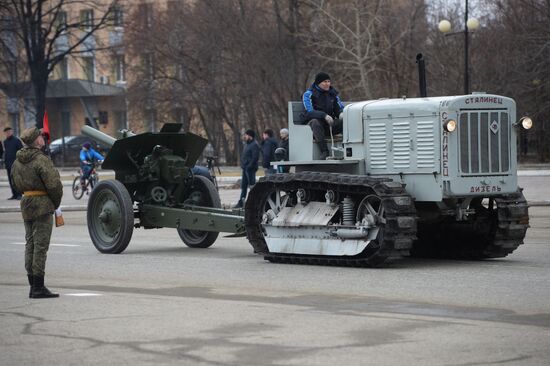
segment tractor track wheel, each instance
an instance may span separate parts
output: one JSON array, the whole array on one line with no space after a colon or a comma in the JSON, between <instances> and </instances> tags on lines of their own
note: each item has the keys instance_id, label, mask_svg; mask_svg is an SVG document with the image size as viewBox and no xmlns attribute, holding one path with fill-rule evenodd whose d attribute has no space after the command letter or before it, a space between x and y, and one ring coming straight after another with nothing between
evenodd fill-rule
<instances>
[{"instance_id":1,"label":"tractor track wheel","mask_svg":"<svg viewBox=\"0 0 550 366\"><path fill-rule=\"evenodd\" d=\"M105 180L98 183L92 191L88 201L87 214L87 220L89 233L95 247L102 253L115 254L122 253L128 245L132 236L134 225L134 219L133 202L128 191L123 184L115 180Z\"/></svg>"},{"instance_id":2,"label":"tractor track wheel","mask_svg":"<svg viewBox=\"0 0 550 366\"><path fill-rule=\"evenodd\" d=\"M212 181L202 176L196 175L194 176L193 187L189 190L189 194L185 202L186 203L193 204L199 206L214 208L221 208L221 203L218 191ZM214 232L184 229L177 228L177 231L184 244L191 248L208 248L215 242L220 232Z\"/></svg>"},{"instance_id":3,"label":"tractor track wheel","mask_svg":"<svg viewBox=\"0 0 550 366\"><path fill-rule=\"evenodd\" d=\"M476 213L469 222L456 222L452 220L448 220L437 225L424 224L420 226L419 239L414 245L412 252L413 256L420 257L471 260L475 260L504 257L516 250L523 243L529 223L528 205L523 193L519 189L516 193L499 196L488 199L488 207L483 206L481 198L474 200L471 206L476 208Z\"/></svg>"}]
</instances>

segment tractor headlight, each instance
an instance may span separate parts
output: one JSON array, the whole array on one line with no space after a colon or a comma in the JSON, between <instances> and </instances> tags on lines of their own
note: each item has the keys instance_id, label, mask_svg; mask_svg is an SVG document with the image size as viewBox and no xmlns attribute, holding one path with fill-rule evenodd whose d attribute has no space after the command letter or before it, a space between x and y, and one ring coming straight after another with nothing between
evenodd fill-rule
<instances>
[{"instance_id":1,"label":"tractor headlight","mask_svg":"<svg viewBox=\"0 0 550 366\"><path fill-rule=\"evenodd\" d=\"M455 131L457 126L457 122L453 119L448 119L444 124L444 128L447 132L451 132Z\"/></svg>"},{"instance_id":2,"label":"tractor headlight","mask_svg":"<svg viewBox=\"0 0 550 366\"><path fill-rule=\"evenodd\" d=\"M528 130L532 128L533 124L533 122L531 118L526 116L520 119L521 126L525 129Z\"/></svg>"}]
</instances>

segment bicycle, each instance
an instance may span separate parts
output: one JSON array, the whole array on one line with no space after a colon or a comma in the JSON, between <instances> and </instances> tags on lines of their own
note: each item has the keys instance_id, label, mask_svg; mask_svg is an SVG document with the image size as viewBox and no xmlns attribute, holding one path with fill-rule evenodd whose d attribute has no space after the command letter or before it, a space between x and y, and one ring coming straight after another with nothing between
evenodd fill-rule
<instances>
[{"instance_id":1,"label":"bicycle","mask_svg":"<svg viewBox=\"0 0 550 366\"><path fill-rule=\"evenodd\" d=\"M212 178L212 180L216 188L216 190L219 190L219 188L216 176L216 167L220 176L221 175L221 171L220 167L216 163L217 157L212 156L208 156L206 157L207 167L209 172Z\"/></svg>"},{"instance_id":2,"label":"bicycle","mask_svg":"<svg viewBox=\"0 0 550 366\"><path fill-rule=\"evenodd\" d=\"M85 179L85 183L86 184L82 185L81 181L83 173L82 169L79 169L78 174L79 174L74 180L72 186L72 193L74 198L78 200L81 199L85 192L88 194L93 190L98 181L98 175L96 171L97 163L91 163L92 169L87 179Z\"/></svg>"}]
</instances>

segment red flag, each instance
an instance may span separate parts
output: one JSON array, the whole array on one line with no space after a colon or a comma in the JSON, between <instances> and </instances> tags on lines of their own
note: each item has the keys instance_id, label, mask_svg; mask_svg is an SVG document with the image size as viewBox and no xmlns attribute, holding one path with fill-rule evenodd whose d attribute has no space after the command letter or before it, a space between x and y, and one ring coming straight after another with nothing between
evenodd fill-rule
<instances>
[{"instance_id":1,"label":"red flag","mask_svg":"<svg viewBox=\"0 0 550 366\"><path fill-rule=\"evenodd\" d=\"M49 123L48 114L46 110L44 112L43 124L43 128L42 131L44 136L46 137L48 145L50 142L50 134Z\"/></svg>"}]
</instances>

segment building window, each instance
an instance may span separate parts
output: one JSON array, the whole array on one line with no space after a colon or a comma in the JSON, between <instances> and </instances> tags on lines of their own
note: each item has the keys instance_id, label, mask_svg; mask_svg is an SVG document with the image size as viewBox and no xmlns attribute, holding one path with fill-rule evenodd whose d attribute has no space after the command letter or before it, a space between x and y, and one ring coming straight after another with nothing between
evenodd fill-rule
<instances>
[{"instance_id":1,"label":"building window","mask_svg":"<svg viewBox=\"0 0 550 366\"><path fill-rule=\"evenodd\" d=\"M11 83L17 83L18 81L17 62L15 61L11 61L7 62L7 64L8 69L9 79Z\"/></svg>"},{"instance_id":2,"label":"building window","mask_svg":"<svg viewBox=\"0 0 550 366\"><path fill-rule=\"evenodd\" d=\"M55 25L57 29L58 29L62 32L66 31L67 25L67 13L64 11L59 11L57 14L55 21Z\"/></svg>"},{"instance_id":3,"label":"building window","mask_svg":"<svg viewBox=\"0 0 550 366\"><path fill-rule=\"evenodd\" d=\"M108 112L106 111L99 111L98 122L100 124L104 125L108 124Z\"/></svg>"},{"instance_id":4,"label":"building window","mask_svg":"<svg viewBox=\"0 0 550 366\"><path fill-rule=\"evenodd\" d=\"M92 57L82 57L82 62L83 72L86 79L86 80L90 81L94 81L95 79L94 58Z\"/></svg>"},{"instance_id":5,"label":"building window","mask_svg":"<svg viewBox=\"0 0 550 366\"><path fill-rule=\"evenodd\" d=\"M80 11L80 22L82 30L91 31L92 28L94 24L93 11L93 9L85 9Z\"/></svg>"},{"instance_id":6,"label":"building window","mask_svg":"<svg viewBox=\"0 0 550 366\"><path fill-rule=\"evenodd\" d=\"M116 55L115 58L115 71L116 81L119 82L123 82L126 80L125 77L125 68L124 55Z\"/></svg>"},{"instance_id":7,"label":"building window","mask_svg":"<svg viewBox=\"0 0 550 366\"><path fill-rule=\"evenodd\" d=\"M71 134L71 112L69 111L63 111L62 110L61 115L62 137L63 136L70 136Z\"/></svg>"},{"instance_id":8,"label":"building window","mask_svg":"<svg viewBox=\"0 0 550 366\"><path fill-rule=\"evenodd\" d=\"M114 27L122 27L124 26L123 19L124 21L123 16L124 16L122 8L121 8L117 6L111 9L111 11L112 23Z\"/></svg>"},{"instance_id":9,"label":"building window","mask_svg":"<svg viewBox=\"0 0 550 366\"><path fill-rule=\"evenodd\" d=\"M68 80L69 78L69 66L68 59L65 57L59 62L58 67L59 73L59 77L63 80Z\"/></svg>"}]
</instances>

